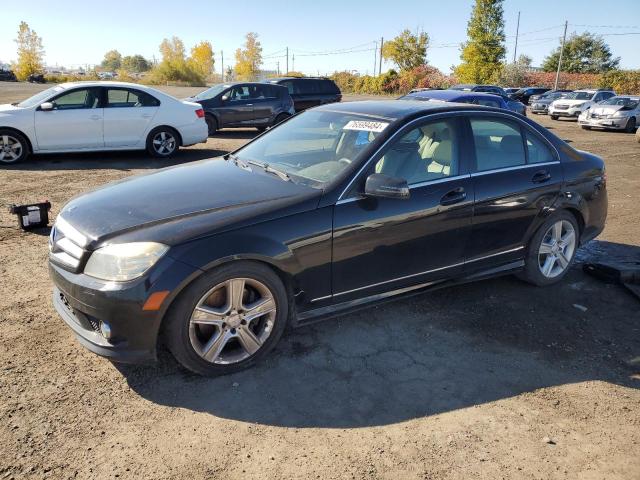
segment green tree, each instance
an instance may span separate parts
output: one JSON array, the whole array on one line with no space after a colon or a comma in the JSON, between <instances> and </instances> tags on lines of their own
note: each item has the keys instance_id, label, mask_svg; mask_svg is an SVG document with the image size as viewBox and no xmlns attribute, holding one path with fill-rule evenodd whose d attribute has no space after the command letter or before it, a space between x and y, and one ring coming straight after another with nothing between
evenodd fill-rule
<instances>
[{"instance_id":1,"label":"green tree","mask_svg":"<svg viewBox=\"0 0 640 480\"><path fill-rule=\"evenodd\" d=\"M383 59L392 61L401 71L408 70L427 63L426 57L429 39L426 33L413 34L406 28L401 34L391 40L384 43L382 50Z\"/></svg>"},{"instance_id":2,"label":"green tree","mask_svg":"<svg viewBox=\"0 0 640 480\"><path fill-rule=\"evenodd\" d=\"M495 82L500 75L506 51L504 43L505 41L503 11L503 0L476 0L467 29L468 41L462 45L461 59L462 63L454 69L456 75L462 82L477 83Z\"/></svg>"},{"instance_id":3,"label":"green tree","mask_svg":"<svg viewBox=\"0 0 640 480\"><path fill-rule=\"evenodd\" d=\"M103 61L101 63L101 67L109 71L115 71L121 68L122 64L122 55L116 50L111 50L105 53Z\"/></svg>"},{"instance_id":4,"label":"green tree","mask_svg":"<svg viewBox=\"0 0 640 480\"><path fill-rule=\"evenodd\" d=\"M257 39L259 34L252 32L246 33L246 39L243 48L238 48L235 53L236 64L235 65L235 71L239 79L247 80L255 78L262 63L262 48L261 44Z\"/></svg>"},{"instance_id":5,"label":"green tree","mask_svg":"<svg viewBox=\"0 0 640 480\"><path fill-rule=\"evenodd\" d=\"M160 84L168 82L185 82L194 85L203 85L206 81L200 72L196 71L186 57L184 44L180 38L174 36L172 39L164 39L159 47L162 57L161 62L151 71L149 77L145 80L151 83Z\"/></svg>"},{"instance_id":6,"label":"green tree","mask_svg":"<svg viewBox=\"0 0 640 480\"><path fill-rule=\"evenodd\" d=\"M121 68L128 72L140 73L148 71L151 67L150 62L145 59L142 55L135 55L131 56L125 56L122 60L121 64Z\"/></svg>"},{"instance_id":7,"label":"green tree","mask_svg":"<svg viewBox=\"0 0 640 480\"><path fill-rule=\"evenodd\" d=\"M602 38L603 37L587 32L580 35L573 33L565 43L562 59L561 71L573 73L603 73L617 68L620 61L619 57L614 58L609 47ZM550 55L545 58L542 67L545 71L557 71L561 47L559 45Z\"/></svg>"},{"instance_id":8,"label":"green tree","mask_svg":"<svg viewBox=\"0 0 640 480\"><path fill-rule=\"evenodd\" d=\"M38 36L34 30L30 29L27 23L23 21L19 26L18 35L15 41L17 45L17 53L18 59L14 68L16 76L19 80L25 80L30 75L34 73L41 73L44 68L43 60L44 56L44 50L41 37Z\"/></svg>"}]
</instances>

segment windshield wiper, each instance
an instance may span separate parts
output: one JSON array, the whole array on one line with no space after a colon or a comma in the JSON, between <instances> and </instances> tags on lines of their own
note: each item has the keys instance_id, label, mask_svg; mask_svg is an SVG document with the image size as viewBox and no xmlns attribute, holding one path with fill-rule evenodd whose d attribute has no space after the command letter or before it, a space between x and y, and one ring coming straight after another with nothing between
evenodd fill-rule
<instances>
[{"instance_id":1,"label":"windshield wiper","mask_svg":"<svg viewBox=\"0 0 640 480\"><path fill-rule=\"evenodd\" d=\"M249 160L249 163L264 168L265 172L272 173L276 175L280 178L285 181L291 181L291 177L286 173L280 170L276 169L272 167L267 163L265 163Z\"/></svg>"},{"instance_id":2,"label":"windshield wiper","mask_svg":"<svg viewBox=\"0 0 640 480\"><path fill-rule=\"evenodd\" d=\"M248 164L235 155L231 153L230 153L228 154L227 155L227 159L234 161L234 163L244 169L246 169L250 168Z\"/></svg>"}]
</instances>

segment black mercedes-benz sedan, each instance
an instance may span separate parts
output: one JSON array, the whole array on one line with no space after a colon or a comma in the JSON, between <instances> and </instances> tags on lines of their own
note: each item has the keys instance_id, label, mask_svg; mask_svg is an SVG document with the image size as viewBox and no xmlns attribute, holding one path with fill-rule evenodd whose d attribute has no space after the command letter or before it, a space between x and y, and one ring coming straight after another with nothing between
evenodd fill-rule
<instances>
[{"instance_id":1,"label":"black mercedes-benz sedan","mask_svg":"<svg viewBox=\"0 0 640 480\"><path fill-rule=\"evenodd\" d=\"M108 185L73 199L61 210L50 236L50 272L54 285L53 299L56 309L84 346L111 359L128 362L154 360L161 339L181 364L198 374L213 375L233 372L260 360L272 349L288 325L296 326L396 296L511 273L539 287L560 281L570 268L578 246L601 233L607 214L606 174L602 158L576 150L536 123L509 111L465 104L400 101L371 101L325 105L296 115L227 156L168 168Z\"/></svg>"}]
</instances>

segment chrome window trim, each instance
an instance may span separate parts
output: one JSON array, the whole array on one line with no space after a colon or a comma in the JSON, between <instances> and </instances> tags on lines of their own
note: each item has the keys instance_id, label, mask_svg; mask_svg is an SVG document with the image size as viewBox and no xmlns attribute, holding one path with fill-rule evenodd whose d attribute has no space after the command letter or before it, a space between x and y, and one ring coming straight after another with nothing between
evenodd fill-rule
<instances>
[{"instance_id":1,"label":"chrome window trim","mask_svg":"<svg viewBox=\"0 0 640 480\"><path fill-rule=\"evenodd\" d=\"M552 162L531 163L527 164L488 170L475 172L471 174L471 177L475 177L480 176L497 173L517 170L551 165L557 164L561 163L558 161L550 161Z\"/></svg>"},{"instance_id":2,"label":"chrome window trim","mask_svg":"<svg viewBox=\"0 0 640 480\"><path fill-rule=\"evenodd\" d=\"M466 174L462 175L457 175L449 177L445 177L412 184L407 187L410 189L419 188L435 184L445 183L451 181L463 179L471 177L471 174ZM354 197L350 197L345 199L338 200L335 205L340 205L357 201L367 198L366 196L358 196Z\"/></svg>"},{"instance_id":3,"label":"chrome window trim","mask_svg":"<svg viewBox=\"0 0 640 480\"><path fill-rule=\"evenodd\" d=\"M505 251L498 252L462 262L460 262L446 266L396 278L364 286L330 295L315 298L310 300L310 303L312 303L351 293L397 281L447 269L490 258L501 255L518 251L524 249L524 244L519 246Z\"/></svg>"}]
</instances>

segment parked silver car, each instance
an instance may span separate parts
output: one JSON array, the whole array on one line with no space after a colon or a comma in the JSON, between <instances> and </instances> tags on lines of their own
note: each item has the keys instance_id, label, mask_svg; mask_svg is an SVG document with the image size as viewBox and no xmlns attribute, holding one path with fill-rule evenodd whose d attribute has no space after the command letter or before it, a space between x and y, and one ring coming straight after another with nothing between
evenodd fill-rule
<instances>
[{"instance_id":1,"label":"parked silver car","mask_svg":"<svg viewBox=\"0 0 640 480\"><path fill-rule=\"evenodd\" d=\"M568 90L566 91L558 91L548 92L544 94L538 96L534 99L532 95L531 100L531 113L538 114L547 114L549 105L554 101L558 99L563 98L569 93L572 92Z\"/></svg>"},{"instance_id":2,"label":"parked silver car","mask_svg":"<svg viewBox=\"0 0 640 480\"><path fill-rule=\"evenodd\" d=\"M640 96L624 96L622 95L613 97L600 103L581 113L577 121L583 129L599 128L623 130L629 133L634 133L636 129L640 124Z\"/></svg>"}]
</instances>

